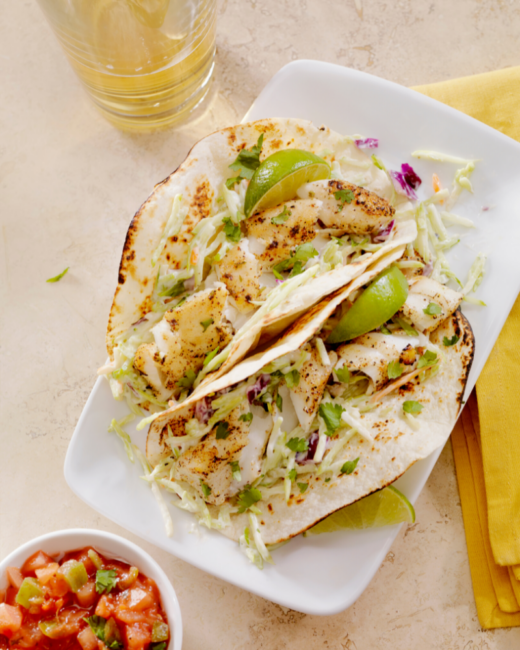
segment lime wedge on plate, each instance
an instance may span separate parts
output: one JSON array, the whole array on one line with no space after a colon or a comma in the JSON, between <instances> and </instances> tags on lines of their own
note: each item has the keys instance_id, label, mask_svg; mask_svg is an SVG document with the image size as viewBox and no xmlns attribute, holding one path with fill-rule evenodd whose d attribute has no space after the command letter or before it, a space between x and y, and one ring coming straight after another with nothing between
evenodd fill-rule
<instances>
[{"instance_id":1,"label":"lime wedge on plate","mask_svg":"<svg viewBox=\"0 0 520 650\"><path fill-rule=\"evenodd\" d=\"M413 506L403 494L393 486L389 486L337 511L306 531L305 535L326 533L348 529L364 529L392 525L405 522L410 523L415 522L415 512Z\"/></svg>"},{"instance_id":2,"label":"lime wedge on plate","mask_svg":"<svg viewBox=\"0 0 520 650\"><path fill-rule=\"evenodd\" d=\"M295 198L297 189L305 183L330 178L330 167L326 161L313 153L297 149L286 149L274 153L263 161L256 170L252 177L246 192L244 211L247 218L256 212Z\"/></svg>"},{"instance_id":3,"label":"lime wedge on plate","mask_svg":"<svg viewBox=\"0 0 520 650\"><path fill-rule=\"evenodd\" d=\"M408 283L402 272L395 265L386 269L376 277L355 301L351 307L331 333L328 339L328 343L338 343L347 341L378 328L395 315L406 301L408 294Z\"/></svg>"}]
</instances>

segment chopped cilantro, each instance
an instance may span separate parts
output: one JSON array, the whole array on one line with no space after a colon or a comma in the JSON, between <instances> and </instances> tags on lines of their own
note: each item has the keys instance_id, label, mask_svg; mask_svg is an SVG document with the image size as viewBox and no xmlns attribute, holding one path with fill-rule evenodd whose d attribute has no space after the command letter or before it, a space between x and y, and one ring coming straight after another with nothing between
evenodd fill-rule
<instances>
[{"instance_id":1,"label":"chopped cilantro","mask_svg":"<svg viewBox=\"0 0 520 650\"><path fill-rule=\"evenodd\" d=\"M329 478L326 478L324 482L327 483L331 481L331 477L327 477Z\"/></svg>"},{"instance_id":2,"label":"chopped cilantro","mask_svg":"<svg viewBox=\"0 0 520 650\"><path fill-rule=\"evenodd\" d=\"M229 424L226 422L220 422L217 427L216 432L216 439L226 439L230 434L229 428Z\"/></svg>"},{"instance_id":3,"label":"chopped cilantro","mask_svg":"<svg viewBox=\"0 0 520 650\"><path fill-rule=\"evenodd\" d=\"M214 319L212 318L210 318L206 320L200 322L200 325L203 327L204 333L210 325L214 324Z\"/></svg>"},{"instance_id":4,"label":"chopped cilantro","mask_svg":"<svg viewBox=\"0 0 520 650\"><path fill-rule=\"evenodd\" d=\"M288 473L288 477L292 482L296 481L297 475L297 470L293 468Z\"/></svg>"},{"instance_id":5,"label":"chopped cilantro","mask_svg":"<svg viewBox=\"0 0 520 650\"><path fill-rule=\"evenodd\" d=\"M253 488L247 485L243 491L239 493L238 498L238 512L242 513L246 510L252 506L257 502L261 500L262 496L261 492L257 488Z\"/></svg>"},{"instance_id":6,"label":"chopped cilantro","mask_svg":"<svg viewBox=\"0 0 520 650\"><path fill-rule=\"evenodd\" d=\"M165 650L167 645L166 642L162 642L158 643L152 643L150 647L151 649L152 650Z\"/></svg>"},{"instance_id":7,"label":"chopped cilantro","mask_svg":"<svg viewBox=\"0 0 520 650\"><path fill-rule=\"evenodd\" d=\"M420 413L423 409L423 405L420 403L416 401L410 400L408 400L403 403L403 411L410 414L416 414Z\"/></svg>"},{"instance_id":8,"label":"chopped cilantro","mask_svg":"<svg viewBox=\"0 0 520 650\"><path fill-rule=\"evenodd\" d=\"M350 190L339 190L334 193L334 197L338 202L338 212L342 210L345 204L345 203L350 204L354 198L354 193Z\"/></svg>"},{"instance_id":9,"label":"chopped cilantro","mask_svg":"<svg viewBox=\"0 0 520 650\"><path fill-rule=\"evenodd\" d=\"M230 464L232 473L232 476L234 480L239 481L241 480L241 475L239 463L238 461L232 461L228 464Z\"/></svg>"},{"instance_id":10,"label":"chopped cilantro","mask_svg":"<svg viewBox=\"0 0 520 650\"><path fill-rule=\"evenodd\" d=\"M343 367L335 369L335 373L339 381L343 383L349 383L351 378L351 374L349 370L346 366L343 366Z\"/></svg>"},{"instance_id":11,"label":"chopped cilantro","mask_svg":"<svg viewBox=\"0 0 520 650\"><path fill-rule=\"evenodd\" d=\"M289 275L289 278L291 278L302 273L303 269L303 265L301 261L299 261L299 260L295 262L293 267Z\"/></svg>"},{"instance_id":12,"label":"chopped cilantro","mask_svg":"<svg viewBox=\"0 0 520 650\"><path fill-rule=\"evenodd\" d=\"M120 635L117 625L113 618L111 623L101 616L93 615L82 620L86 621L94 634L98 638L111 650L118 650L123 647L123 643L121 642Z\"/></svg>"},{"instance_id":13,"label":"chopped cilantro","mask_svg":"<svg viewBox=\"0 0 520 650\"><path fill-rule=\"evenodd\" d=\"M301 482L297 483L298 487L299 487L300 493L304 493L307 489L308 488L308 484L306 483Z\"/></svg>"},{"instance_id":14,"label":"chopped cilantro","mask_svg":"<svg viewBox=\"0 0 520 650\"><path fill-rule=\"evenodd\" d=\"M225 181L225 184L228 189L232 189L236 183L240 182L243 178L239 175L235 177L230 178Z\"/></svg>"},{"instance_id":15,"label":"chopped cilantro","mask_svg":"<svg viewBox=\"0 0 520 650\"><path fill-rule=\"evenodd\" d=\"M397 361L393 361L388 364L387 369L387 374L389 379L393 379L397 378L401 376L404 370L403 366Z\"/></svg>"},{"instance_id":16,"label":"chopped cilantro","mask_svg":"<svg viewBox=\"0 0 520 650\"><path fill-rule=\"evenodd\" d=\"M202 491L205 498L206 498L210 495L212 491L210 487L205 483L204 483L201 478L200 482Z\"/></svg>"},{"instance_id":17,"label":"chopped cilantro","mask_svg":"<svg viewBox=\"0 0 520 650\"><path fill-rule=\"evenodd\" d=\"M291 256L288 258L276 264L273 268L273 274L279 279L283 279L282 272L292 269L291 277L302 272L303 266L307 261L319 253L314 248L311 243L304 243L304 244L297 246L295 250L291 252Z\"/></svg>"},{"instance_id":18,"label":"chopped cilantro","mask_svg":"<svg viewBox=\"0 0 520 650\"><path fill-rule=\"evenodd\" d=\"M295 452L304 452L308 450L308 443L307 439L294 437L286 442L286 447Z\"/></svg>"},{"instance_id":19,"label":"chopped cilantro","mask_svg":"<svg viewBox=\"0 0 520 650\"><path fill-rule=\"evenodd\" d=\"M176 382L176 387L190 389L193 385L196 378L196 373L190 368L184 375L181 379Z\"/></svg>"},{"instance_id":20,"label":"chopped cilantro","mask_svg":"<svg viewBox=\"0 0 520 650\"><path fill-rule=\"evenodd\" d=\"M294 388L298 386L300 381L300 374L298 370L294 369L284 375L285 381L288 388L290 389Z\"/></svg>"},{"instance_id":21,"label":"chopped cilantro","mask_svg":"<svg viewBox=\"0 0 520 650\"><path fill-rule=\"evenodd\" d=\"M326 434L329 436L333 436L339 427L341 422L341 417L344 410L340 405L329 402L320 404L318 412L325 423L327 428Z\"/></svg>"},{"instance_id":22,"label":"chopped cilantro","mask_svg":"<svg viewBox=\"0 0 520 650\"><path fill-rule=\"evenodd\" d=\"M305 263L314 256L318 255L318 251L313 247L311 243L308 242L297 246L293 254L294 259Z\"/></svg>"},{"instance_id":23,"label":"chopped cilantro","mask_svg":"<svg viewBox=\"0 0 520 650\"><path fill-rule=\"evenodd\" d=\"M261 134L256 144L250 150L242 149L233 163L228 167L233 171L238 173L237 179L229 179L237 181L245 178L250 180L260 164L260 155L262 148L264 134Z\"/></svg>"},{"instance_id":24,"label":"chopped cilantro","mask_svg":"<svg viewBox=\"0 0 520 650\"><path fill-rule=\"evenodd\" d=\"M291 211L287 209L287 205L285 205L282 212L279 214L271 218L271 223L275 224L276 225L280 225L287 221L288 219L291 215Z\"/></svg>"},{"instance_id":25,"label":"chopped cilantro","mask_svg":"<svg viewBox=\"0 0 520 650\"><path fill-rule=\"evenodd\" d=\"M66 269L59 274L53 277L46 280L46 282L50 283L54 283L59 281L60 280L65 276L68 271L70 267L67 267Z\"/></svg>"},{"instance_id":26,"label":"chopped cilantro","mask_svg":"<svg viewBox=\"0 0 520 650\"><path fill-rule=\"evenodd\" d=\"M247 544L248 546L250 543L249 533L249 529L247 526L244 531L244 537Z\"/></svg>"},{"instance_id":27,"label":"chopped cilantro","mask_svg":"<svg viewBox=\"0 0 520 650\"><path fill-rule=\"evenodd\" d=\"M253 413L251 412L247 413L245 413L240 416L239 419L239 420L249 423L252 421L253 417Z\"/></svg>"},{"instance_id":28,"label":"chopped cilantro","mask_svg":"<svg viewBox=\"0 0 520 650\"><path fill-rule=\"evenodd\" d=\"M430 302L426 308L422 311L427 315L434 316L442 313L442 308L438 304L434 302Z\"/></svg>"},{"instance_id":29,"label":"chopped cilantro","mask_svg":"<svg viewBox=\"0 0 520 650\"><path fill-rule=\"evenodd\" d=\"M453 335L453 337L449 338L445 336L443 338L443 345L447 347L455 345L459 340L460 337L456 335Z\"/></svg>"},{"instance_id":30,"label":"chopped cilantro","mask_svg":"<svg viewBox=\"0 0 520 650\"><path fill-rule=\"evenodd\" d=\"M275 403L279 411L281 411L283 407L283 401L281 396L278 392L275 399Z\"/></svg>"},{"instance_id":31,"label":"chopped cilantro","mask_svg":"<svg viewBox=\"0 0 520 650\"><path fill-rule=\"evenodd\" d=\"M203 365L204 367L208 365L211 360L215 357L219 350L219 346L217 346L214 350L207 354L204 360Z\"/></svg>"},{"instance_id":32,"label":"chopped cilantro","mask_svg":"<svg viewBox=\"0 0 520 650\"><path fill-rule=\"evenodd\" d=\"M223 230L228 240L237 243L241 239L242 233L240 226L234 223L229 216L223 219L224 226Z\"/></svg>"},{"instance_id":33,"label":"chopped cilantro","mask_svg":"<svg viewBox=\"0 0 520 650\"><path fill-rule=\"evenodd\" d=\"M346 475L353 473L356 468L360 458L359 457L351 461L346 461L342 466L340 472L342 474L348 474Z\"/></svg>"},{"instance_id":34,"label":"chopped cilantro","mask_svg":"<svg viewBox=\"0 0 520 650\"><path fill-rule=\"evenodd\" d=\"M112 589L116 587L118 577L116 570L104 570L100 569L102 570L97 570L96 575L95 589L98 594L110 593Z\"/></svg>"},{"instance_id":35,"label":"chopped cilantro","mask_svg":"<svg viewBox=\"0 0 520 650\"><path fill-rule=\"evenodd\" d=\"M438 361L437 353L427 350L420 358L417 365L418 369L428 366L430 366Z\"/></svg>"}]
</instances>

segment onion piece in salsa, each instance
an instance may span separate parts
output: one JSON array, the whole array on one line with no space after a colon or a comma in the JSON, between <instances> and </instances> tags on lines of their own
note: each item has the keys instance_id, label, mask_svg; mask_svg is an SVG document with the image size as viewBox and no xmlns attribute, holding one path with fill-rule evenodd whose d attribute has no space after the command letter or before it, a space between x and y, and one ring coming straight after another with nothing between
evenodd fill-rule
<instances>
[{"instance_id":1,"label":"onion piece in salsa","mask_svg":"<svg viewBox=\"0 0 520 650\"><path fill-rule=\"evenodd\" d=\"M90 547L66 553L59 561L40 550L28 558L20 569L11 566L7 570L8 588L0 593L0 650L23 650L33 648L48 650L164 650L169 646L170 632L167 619L156 583L139 572L138 568L121 561L106 558Z\"/></svg>"}]
</instances>

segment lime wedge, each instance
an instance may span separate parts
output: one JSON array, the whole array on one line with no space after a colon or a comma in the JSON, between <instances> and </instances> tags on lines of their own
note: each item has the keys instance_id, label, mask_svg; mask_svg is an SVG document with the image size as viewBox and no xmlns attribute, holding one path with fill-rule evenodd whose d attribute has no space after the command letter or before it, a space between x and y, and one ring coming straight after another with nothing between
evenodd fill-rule
<instances>
[{"instance_id":1,"label":"lime wedge","mask_svg":"<svg viewBox=\"0 0 520 650\"><path fill-rule=\"evenodd\" d=\"M412 524L415 520L415 512L413 506L403 494L393 486L389 486L337 511L308 530L305 534L322 534L347 529L363 529L397 524L405 522Z\"/></svg>"},{"instance_id":2,"label":"lime wedge","mask_svg":"<svg viewBox=\"0 0 520 650\"><path fill-rule=\"evenodd\" d=\"M305 183L330 178L330 167L326 161L313 153L297 149L286 149L274 153L263 161L256 170L250 182L246 193L244 210L246 218L260 210L266 209L295 198L297 189Z\"/></svg>"},{"instance_id":3,"label":"lime wedge","mask_svg":"<svg viewBox=\"0 0 520 650\"><path fill-rule=\"evenodd\" d=\"M338 343L347 341L378 328L395 315L406 301L408 294L408 283L402 272L395 266L391 266L379 274L360 295L329 336L328 343Z\"/></svg>"}]
</instances>

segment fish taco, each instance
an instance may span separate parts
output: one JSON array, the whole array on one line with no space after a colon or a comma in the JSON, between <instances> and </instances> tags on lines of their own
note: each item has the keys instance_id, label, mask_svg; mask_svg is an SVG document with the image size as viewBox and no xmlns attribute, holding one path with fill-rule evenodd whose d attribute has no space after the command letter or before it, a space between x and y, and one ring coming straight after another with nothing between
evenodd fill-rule
<instances>
[{"instance_id":1,"label":"fish taco","mask_svg":"<svg viewBox=\"0 0 520 650\"><path fill-rule=\"evenodd\" d=\"M268 119L224 129L207 137L196 144L182 165L156 188L132 220L126 239L119 271L119 278L107 329L107 348L111 359L99 372L108 378L115 399L126 399L134 413L152 412L151 418L222 376L259 345L265 345L326 296L345 287L368 270L376 268L394 252L400 257L417 236L415 219L399 219L396 210L409 201L406 197L397 197L388 174L350 138L298 119Z\"/></svg>"},{"instance_id":2,"label":"fish taco","mask_svg":"<svg viewBox=\"0 0 520 650\"><path fill-rule=\"evenodd\" d=\"M418 273L395 255L362 273L348 285L328 295L288 328L271 346L238 364L226 375L205 386L186 401L161 414L150 426L146 453L156 482L174 495L176 505L195 514L200 522L239 542L251 560L260 565L271 557L267 548L302 533L332 513L392 483L416 461L429 455L445 442L456 422L474 352L474 334L459 307L464 295Z\"/></svg>"}]
</instances>

